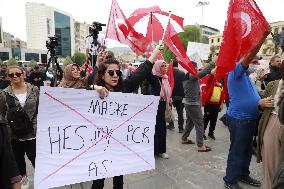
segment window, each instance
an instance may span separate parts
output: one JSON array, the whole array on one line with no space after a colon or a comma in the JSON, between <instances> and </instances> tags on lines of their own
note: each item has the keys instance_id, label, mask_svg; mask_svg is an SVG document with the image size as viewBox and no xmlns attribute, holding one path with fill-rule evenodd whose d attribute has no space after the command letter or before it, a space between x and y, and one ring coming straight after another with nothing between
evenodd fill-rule
<instances>
[{"instance_id":1,"label":"window","mask_svg":"<svg viewBox=\"0 0 284 189\"><path fill-rule=\"evenodd\" d=\"M214 39L211 39L211 43L214 43Z\"/></svg>"},{"instance_id":2,"label":"window","mask_svg":"<svg viewBox=\"0 0 284 189\"><path fill-rule=\"evenodd\" d=\"M0 23L0 43L2 43L2 27Z\"/></svg>"},{"instance_id":3,"label":"window","mask_svg":"<svg viewBox=\"0 0 284 189\"><path fill-rule=\"evenodd\" d=\"M0 58L2 61L9 60L9 52L0 52Z\"/></svg>"},{"instance_id":4,"label":"window","mask_svg":"<svg viewBox=\"0 0 284 189\"><path fill-rule=\"evenodd\" d=\"M36 60L34 61L39 62L39 54L35 53L25 53L25 60L27 61Z\"/></svg>"},{"instance_id":5,"label":"window","mask_svg":"<svg viewBox=\"0 0 284 189\"><path fill-rule=\"evenodd\" d=\"M47 63L47 54L41 54L41 62L43 63Z\"/></svg>"},{"instance_id":6,"label":"window","mask_svg":"<svg viewBox=\"0 0 284 189\"><path fill-rule=\"evenodd\" d=\"M58 55L62 55L63 57L70 56L71 56L71 40L70 21L70 17L60 13L56 11L54 11L55 29L55 34L58 38L58 47L56 48L56 52Z\"/></svg>"},{"instance_id":7,"label":"window","mask_svg":"<svg viewBox=\"0 0 284 189\"><path fill-rule=\"evenodd\" d=\"M217 41L220 42L220 38L218 38Z\"/></svg>"},{"instance_id":8,"label":"window","mask_svg":"<svg viewBox=\"0 0 284 189\"><path fill-rule=\"evenodd\" d=\"M21 60L21 49L19 48L12 48L12 57L16 59L17 60Z\"/></svg>"}]
</instances>

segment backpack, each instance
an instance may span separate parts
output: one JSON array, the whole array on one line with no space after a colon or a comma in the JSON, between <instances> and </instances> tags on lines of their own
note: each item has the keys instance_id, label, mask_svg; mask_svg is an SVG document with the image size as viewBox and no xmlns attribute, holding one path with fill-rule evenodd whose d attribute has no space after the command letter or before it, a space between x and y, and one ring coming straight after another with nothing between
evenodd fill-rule
<instances>
[{"instance_id":1,"label":"backpack","mask_svg":"<svg viewBox=\"0 0 284 189\"><path fill-rule=\"evenodd\" d=\"M33 133L34 129L33 128L33 124L31 120L25 111L20 105L16 105L14 97L10 96L11 95L6 94L6 101L8 105L7 118L8 124L10 127L12 131L17 137L22 138L28 135Z\"/></svg>"}]
</instances>

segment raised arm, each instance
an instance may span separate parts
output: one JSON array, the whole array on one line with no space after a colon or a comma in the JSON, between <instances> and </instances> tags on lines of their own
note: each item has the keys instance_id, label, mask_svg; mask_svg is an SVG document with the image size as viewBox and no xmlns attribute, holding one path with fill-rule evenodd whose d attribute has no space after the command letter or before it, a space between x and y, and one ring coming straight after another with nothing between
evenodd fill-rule
<instances>
[{"instance_id":1,"label":"raised arm","mask_svg":"<svg viewBox=\"0 0 284 189\"><path fill-rule=\"evenodd\" d=\"M263 36L256 46L245 56L241 62L241 64L244 66L242 67L248 68L249 65L256 56L256 55L260 49L266 38L271 32L271 28L268 28L263 34Z\"/></svg>"}]
</instances>

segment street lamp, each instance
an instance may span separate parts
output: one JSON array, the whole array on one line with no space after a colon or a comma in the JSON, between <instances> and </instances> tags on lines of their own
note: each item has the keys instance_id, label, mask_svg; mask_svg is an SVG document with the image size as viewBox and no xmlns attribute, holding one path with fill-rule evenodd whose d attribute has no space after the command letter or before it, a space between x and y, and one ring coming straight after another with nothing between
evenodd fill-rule
<instances>
[{"instance_id":1,"label":"street lamp","mask_svg":"<svg viewBox=\"0 0 284 189\"><path fill-rule=\"evenodd\" d=\"M209 2L203 1L199 1L197 5L195 6L197 7L201 7L202 12L201 19L200 29L201 35L201 39L203 34L202 28L203 22L203 10L204 6L209 5Z\"/></svg>"},{"instance_id":2,"label":"street lamp","mask_svg":"<svg viewBox=\"0 0 284 189\"><path fill-rule=\"evenodd\" d=\"M208 3L210 2L203 1L199 1L197 5L195 6L197 7L201 7L202 11L201 24L202 26L203 22L203 7L210 4Z\"/></svg>"}]
</instances>

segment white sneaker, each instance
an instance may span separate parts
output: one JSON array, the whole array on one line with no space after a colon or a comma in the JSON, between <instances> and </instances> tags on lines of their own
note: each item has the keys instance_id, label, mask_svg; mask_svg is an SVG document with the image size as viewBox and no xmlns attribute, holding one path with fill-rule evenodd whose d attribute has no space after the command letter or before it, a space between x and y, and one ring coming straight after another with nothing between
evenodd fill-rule
<instances>
[{"instance_id":1,"label":"white sneaker","mask_svg":"<svg viewBox=\"0 0 284 189\"><path fill-rule=\"evenodd\" d=\"M164 159L168 159L169 157L169 155L165 153L161 153L163 154L159 154L160 157Z\"/></svg>"},{"instance_id":2,"label":"white sneaker","mask_svg":"<svg viewBox=\"0 0 284 189\"><path fill-rule=\"evenodd\" d=\"M24 176L21 181L21 185L22 183L21 188L22 189L30 189L30 185L29 180L27 176Z\"/></svg>"}]
</instances>

